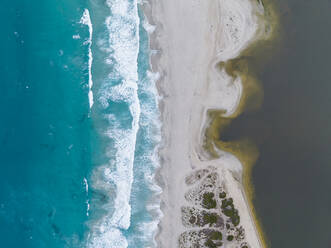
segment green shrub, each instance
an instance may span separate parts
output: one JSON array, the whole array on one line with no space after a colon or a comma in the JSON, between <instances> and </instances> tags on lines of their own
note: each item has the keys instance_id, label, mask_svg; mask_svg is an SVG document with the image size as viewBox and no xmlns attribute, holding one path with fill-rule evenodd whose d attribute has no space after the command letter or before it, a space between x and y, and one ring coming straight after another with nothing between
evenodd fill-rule
<instances>
[{"instance_id":1,"label":"green shrub","mask_svg":"<svg viewBox=\"0 0 331 248\"><path fill-rule=\"evenodd\" d=\"M222 203L221 208L225 208L229 206L233 207L234 206L233 203L233 199L231 198L227 199L222 200Z\"/></svg>"},{"instance_id":2,"label":"green shrub","mask_svg":"<svg viewBox=\"0 0 331 248\"><path fill-rule=\"evenodd\" d=\"M216 215L218 214L212 213L207 213L203 215L203 218L204 224L209 224L211 225L217 223L218 216Z\"/></svg>"},{"instance_id":3,"label":"green shrub","mask_svg":"<svg viewBox=\"0 0 331 248\"><path fill-rule=\"evenodd\" d=\"M213 240L222 240L222 233L218 231L214 231L210 234L209 238Z\"/></svg>"},{"instance_id":4,"label":"green shrub","mask_svg":"<svg viewBox=\"0 0 331 248\"><path fill-rule=\"evenodd\" d=\"M229 235L228 237L227 235L227 240L230 241L231 241L235 238L234 237L233 235Z\"/></svg>"},{"instance_id":5,"label":"green shrub","mask_svg":"<svg viewBox=\"0 0 331 248\"><path fill-rule=\"evenodd\" d=\"M235 227L236 226L239 225L240 221L240 216L237 214L235 214L235 215L231 217L231 221Z\"/></svg>"},{"instance_id":6,"label":"green shrub","mask_svg":"<svg viewBox=\"0 0 331 248\"><path fill-rule=\"evenodd\" d=\"M219 194L219 198L223 199L224 198L226 197L226 192L222 192L220 193Z\"/></svg>"},{"instance_id":7,"label":"green shrub","mask_svg":"<svg viewBox=\"0 0 331 248\"><path fill-rule=\"evenodd\" d=\"M214 193L210 192L206 193L204 193L203 196L202 206L207 209L211 209L216 208L216 200L214 198Z\"/></svg>"},{"instance_id":8,"label":"green shrub","mask_svg":"<svg viewBox=\"0 0 331 248\"><path fill-rule=\"evenodd\" d=\"M211 240L209 239L205 242L205 246L211 248L217 248L216 244Z\"/></svg>"},{"instance_id":9,"label":"green shrub","mask_svg":"<svg viewBox=\"0 0 331 248\"><path fill-rule=\"evenodd\" d=\"M229 217L234 226L237 226L240 222L240 217L238 213L238 210L234 208L233 201L233 199L231 198L227 199L222 200L222 206L221 204L222 212L228 217Z\"/></svg>"}]
</instances>

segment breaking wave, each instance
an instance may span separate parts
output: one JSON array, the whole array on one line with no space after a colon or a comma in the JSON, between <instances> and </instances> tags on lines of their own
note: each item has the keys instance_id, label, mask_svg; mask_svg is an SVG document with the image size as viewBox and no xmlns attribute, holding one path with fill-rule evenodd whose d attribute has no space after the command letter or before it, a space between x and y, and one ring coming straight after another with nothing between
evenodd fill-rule
<instances>
[{"instance_id":1,"label":"breaking wave","mask_svg":"<svg viewBox=\"0 0 331 248\"><path fill-rule=\"evenodd\" d=\"M149 72L149 59L148 40L146 22L140 22L137 0L106 0L106 12L103 4L91 9L92 17L99 21L99 25L93 22L95 33L93 38L96 42L98 51L93 51L94 57L94 76L95 107L91 113L91 118L100 118L102 123L99 131L106 142L105 161L95 167L88 180L90 189L88 207L89 220L88 224L89 230L84 246L91 248L104 248L151 247L155 246L154 238L161 213L159 195L161 190L157 185L154 178L155 170L159 167L158 146L161 140L158 104L158 95L155 85L158 75ZM91 27L90 31L89 48L91 48L92 40L92 25L89 13L86 9L81 22Z\"/></svg>"}]
</instances>

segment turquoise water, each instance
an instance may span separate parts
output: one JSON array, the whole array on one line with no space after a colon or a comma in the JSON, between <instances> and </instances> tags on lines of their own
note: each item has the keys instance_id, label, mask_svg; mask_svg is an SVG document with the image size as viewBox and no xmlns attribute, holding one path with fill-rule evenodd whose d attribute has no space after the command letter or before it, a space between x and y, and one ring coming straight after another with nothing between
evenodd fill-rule
<instances>
[{"instance_id":1,"label":"turquoise water","mask_svg":"<svg viewBox=\"0 0 331 248\"><path fill-rule=\"evenodd\" d=\"M130 0L87 1L79 0L66 1L62 0L33 2L24 0L18 1L5 1L0 8L1 21L4 25L0 42L4 55L0 63L2 94L0 102L0 168L0 242L2 247L153 247L153 240L159 215L158 188L154 181L154 172L158 165L156 153L157 145L160 141L160 129L158 120L157 97L154 83L156 76L149 72L148 36L143 27L144 18L137 8L137 2Z\"/></svg>"}]
</instances>

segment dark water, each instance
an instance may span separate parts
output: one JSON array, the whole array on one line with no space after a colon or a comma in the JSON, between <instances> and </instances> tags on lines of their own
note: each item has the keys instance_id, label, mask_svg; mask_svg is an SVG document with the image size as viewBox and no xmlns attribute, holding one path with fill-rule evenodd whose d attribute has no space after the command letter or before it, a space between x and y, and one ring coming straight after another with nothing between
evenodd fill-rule
<instances>
[{"instance_id":1,"label":"dark water","mask_svg":"<svg viewBox=\"0 0 331 248\"><path fill-rule=\"evenodd\" d=\"M331 31L331 1L325 0L312 1L304 0L278 0L275 2L279 9L282 40L279 47L262 70L258 71L258 77L263 83L265 96L263 107L256 113L244 114L232 122L226 133L222 134L223 139L230 140L245 136L251 137L259 145L260 153L259 159L253 170L252 180L255 187L255 207L271 247L276 248L316 247L321 248L331 247L331 153L330 149L331 135L331 69L330 65L331 51L330 47Z\"/></svg>"}]
</instances>

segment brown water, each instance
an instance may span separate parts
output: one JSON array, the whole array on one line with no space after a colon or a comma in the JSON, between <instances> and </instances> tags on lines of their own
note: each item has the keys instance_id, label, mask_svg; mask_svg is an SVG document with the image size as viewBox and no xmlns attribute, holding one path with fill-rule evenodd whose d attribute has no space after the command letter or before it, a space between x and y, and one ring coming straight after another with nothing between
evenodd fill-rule
<instances>
[{"instance_id":1,"label":"brown water","mask_svg":"<svg viewBox=\"0 0 331 248\"><path fill-rule=\"evenodd\" d=\"M316 248L331 248L331 92L331 0L273 0L279 8L280 24L282 31L282 41L271 57L265 63L264 67L257 67L257 77L262 82L264 90L264 101L260 110L240 115L222 134L222 140L229 141L247 137L251 138L259 147L260 156L253 170L252 180L255 187L255 195L254 204L269 243L271 248L295 248L299 247Z\"/></svg>"}]
</instances>

